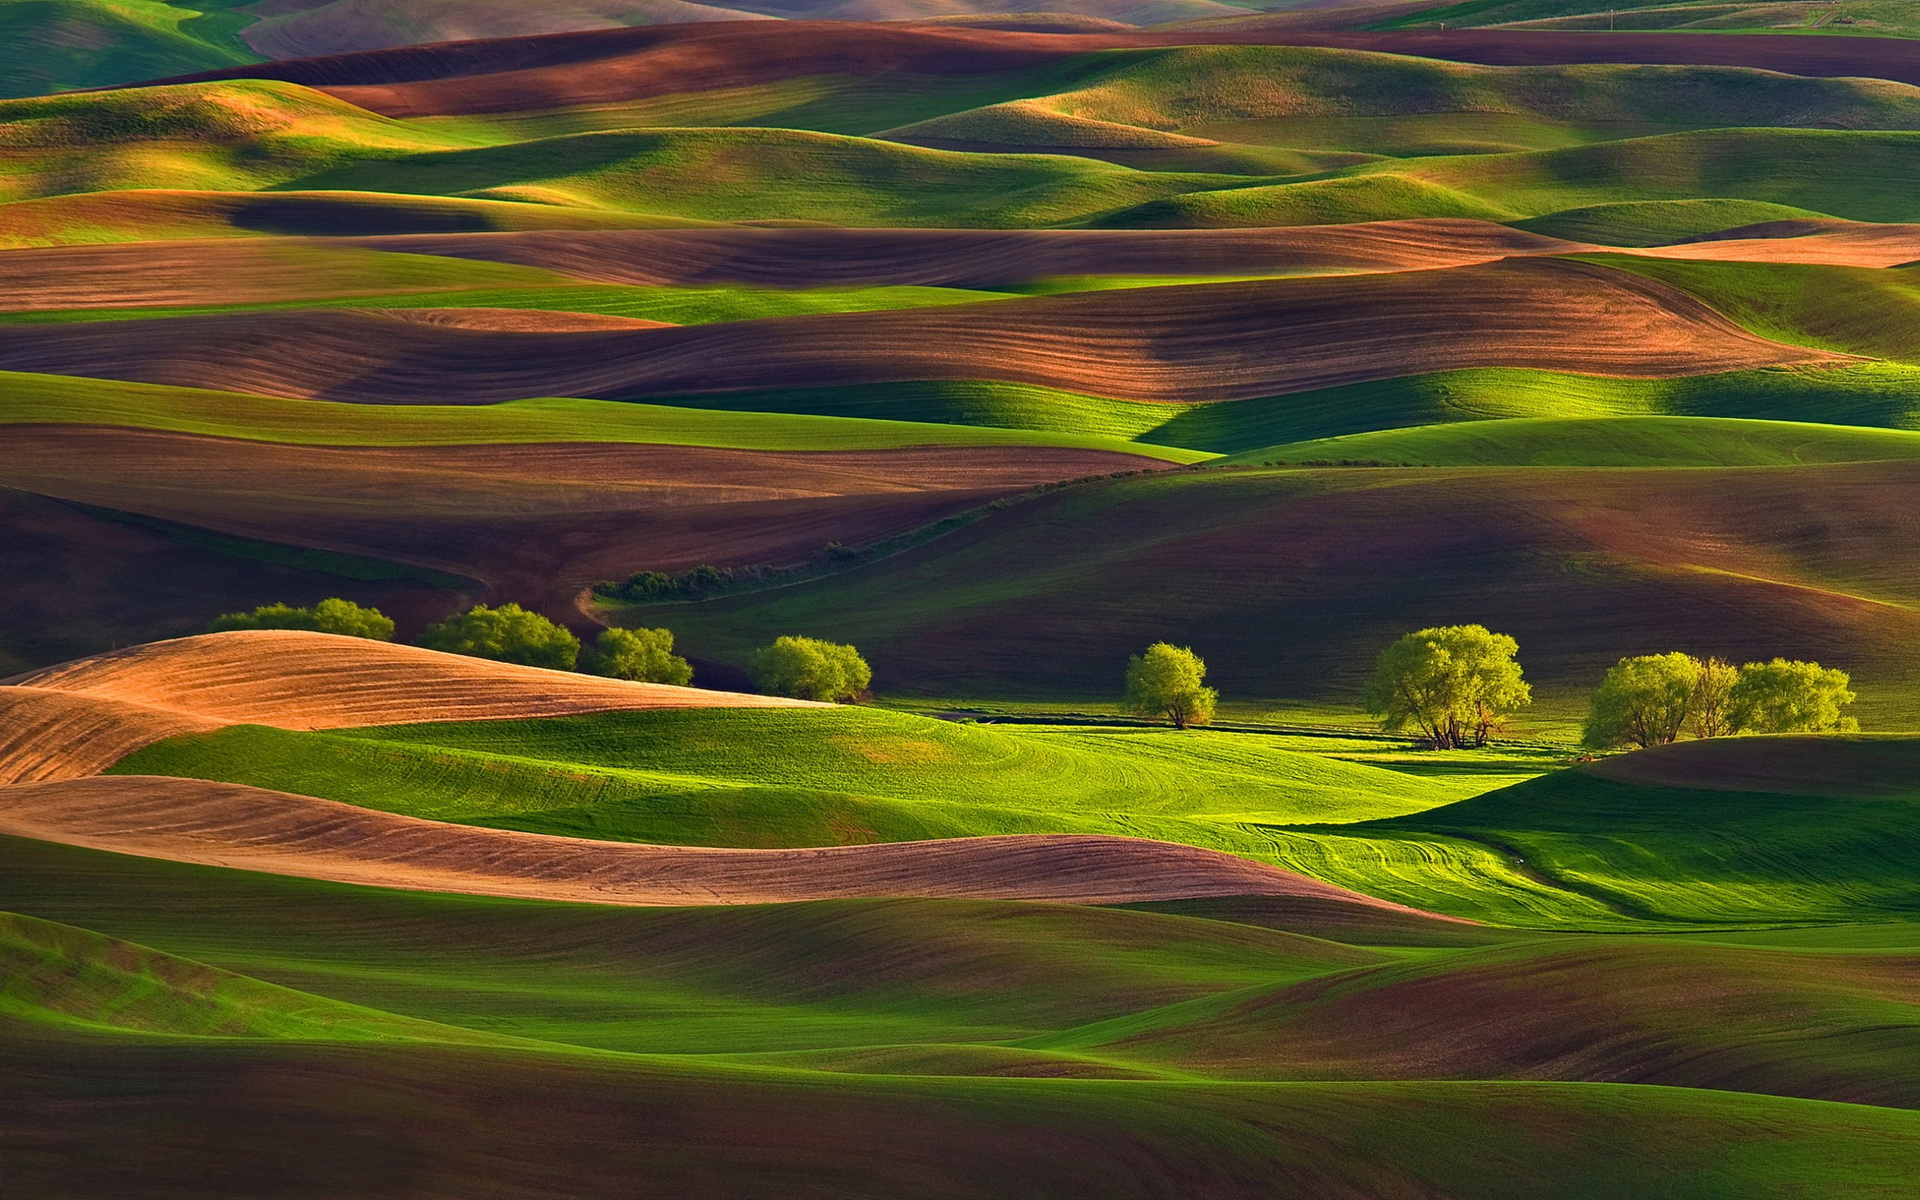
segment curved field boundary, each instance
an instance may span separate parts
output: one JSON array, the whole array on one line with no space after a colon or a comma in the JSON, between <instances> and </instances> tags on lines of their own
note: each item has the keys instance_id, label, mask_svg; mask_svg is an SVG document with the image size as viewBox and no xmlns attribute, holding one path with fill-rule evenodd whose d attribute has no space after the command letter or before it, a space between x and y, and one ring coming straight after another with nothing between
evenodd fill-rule
<instances>
[{"instance_id":1,"label":"curved field boundary","mask_svg":"<svg viewBox=\"0 0 1920 1200\"><path fill-rule=\"evenodd\" d=\"M798 287L852 285L989 287L1055 276L1222 276L1288 273L1389 271L1467 265L1517 256L1556 254L1601 249L1477 220L1438 218L1337 225L1236 229L1101 230L976 230L773 228L399 235L354 240L355 247L538 267L597 282L642 285L749 284ZM86 247L30 252L32 260L0 255L0 280L14 279L13 264L33 262L36 282L44 262L50 287L61 287L60 274L81 262L97 271L117 260L137 279L142 255L130 247Z\"/></svg>"},{"instance_id":2,"label":"curved field boundary","mask_svg":"<svg viewBox=\"0 0 1920 1200\"><path fill-rule=\"evenodd\" d=\"M217 633L153 643L83 659L0 681L0 685L60 692L174 712L217 723L255 723L294 729L315 729L419 722L541 717L600 711L716 706L735 707L812 706L810 701L625 681L490 661L396 644L301 631L263 630Z\"/></svg>"},{"instance_id":3,"label":"curved field boundary","mask_svg":"<svg viewBox=\"0 0 1920 1200\"><path fill-rule=\"evenodd\" d=\"M441 404L454 396L472 403L556 395L612 399L767 388L949 379L998 379L1128 399L1175 401L1240 399L1465 367L1536 367L1589 374L1658 379L1787 364L1848 361L1844 356L1783 345L1746 332L1676 288L1610 268L1567 260L1523 258L1444 270L1138 289L905 310L781 318L634 332L511 334L420 325L350 310L247 314L64 325L0 326L0 368L242 391L293 398Z\"/></svg>"},{"instance_id":4,"label":"curved field boundary","mask_svg":"<svg viewBox=\"0 0 1920 1200\"><path fill-rule=\"evenodd\" d=\"M1013 899L1106 903L1243 895L1298 897L1404 912L1414 910L1216 851L1141 839L1060 835L1006 836L802 849L750 850L612 843L448 824L369 810L337 802L229 784L163 777L112 776L0 788L0 832L118 853L372 886L583 902L642 905L771 903L849 897Z\"/></svg>"},{"instance_id":5,"label":"curved field boundary","mask_svg":"<svg viewBox=\"0 0 1920 1200\"><path fill-rule=\"evenodd\" d=\"M1257 228L1105 230L977 230L766 228L393 235L355 240L361 248L532 266L591 281L642 286L728 284L804 287L857 285L991 288L1056 276L1200 277L1241 275L1393 272L1472 265L1510 258L1597 252L1667 258L1884 267L1920 262L1920 225L1813 221L1774 222L1658 247L1618 247L1568 241L1469 218L1426 218L1345 224ZM97 271L117 257L131 276L141 272L139 251L128 247L76 247L26 253L44 256L48 267L84 260ZM0 279L11 279L10 256L0 256Z\"/></svg>"},{"instance_id":6,"label":"curved field boundary","mask_svg":"<svg viewBox=\"0 0 1920 1200\"><path fill-rule=\"evenodd\" d=\"M165 738L215 729L228 722L183 711L152 707L105 698L26 687L0 686L0 787L15 783L67 779L96 774L136 751Z\"/></svg>"},{"instance_id":7,"label":"curved field boundary","mask_svg":"<svg viewBox=\"0 0 1920 1200\"><path fill-rule=\"evenodd\" d=\"M1821 797L1913 797L1920 794L1920 740L1899 736L1844 738L1828 736L1779 735L1693 741L1649 748L1646 752L1613 756L1579 767L1581 771L1614 782L1646 787L1722 792L1767 793Z\"/></svg>"},{"instance_id":8,"label":"curved field boundary","mask_svg":"<svg viewBox=\"0 0 1920 1200\"><path fill-rule=\"evenodd\" d=\"M1645 248L1611 249L1607 252L1661 258L1890 268L1920 262L1920 224L1862 224L1840 221L1793 220L1767 223L1728 230L1705 237L1687 239L1671 245Z\"/></svg>"},{"instance_id":9,"label":"curved field boundary","mask_svg":"<svg viewBox=\"0 0 1920 1200\"><path fill-rule=\"evenodd\" d=\"M424 116L555 108L733 87L809 75L960 74L1016 70L1098 50L1205 44L1261 44L1330 47L1502 66L1619 63L1747 67L1811 76L1864 76L1920 84L1920 45L1910 40L1781 35L1754 37L1675 33L1614 34L1484 30L1357 32L1312 31L1255 18L1180 28L1083 34L1037 33L925 24L880 25L814 21L702 23L446 43L261 64L171 77L165 83L239 79L278 79L323 89L356 105L390 116Z\"/></svg>"},{"instance_id":10,"label":"curved field boundary","mask_svg":"<svg viewBox=\"0 0 1920 1200\"><path fill-rule=\"evenodd\" d=\"M564 287L580 281L632 286L931 287L990 289L1058 277L1126 277L1170 283L1241 276L1389 272L1474 265L1509 258L1604 252L1652 257L1884 267L1920 261L1920 226L1805 220L1769 222L1657 247L1617 247L1564 240L1478 220L1430 218L1329 225L1260 228L987 230L749 227L669 230L556 230L384 235L347 239L266 241L234 238L43 247L0 252L0 312L273 304L419 292L433 294L501 282ZM381 305L388 319L509 331L616 330L666 326L667 322L542 309L399 309ZM381 271L413 275L402 283L382 277Z\"/></svg>"}]
</instances>

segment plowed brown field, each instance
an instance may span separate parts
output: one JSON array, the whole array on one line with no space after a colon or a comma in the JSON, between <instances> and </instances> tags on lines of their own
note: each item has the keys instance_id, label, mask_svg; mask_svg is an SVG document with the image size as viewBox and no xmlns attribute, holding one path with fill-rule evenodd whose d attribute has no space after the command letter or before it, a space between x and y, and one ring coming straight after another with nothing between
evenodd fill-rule
<instances>
[{"instance_id":1,"label":"plowed brown field","mask_svg":"<svg viewBox=\"0 0 1920 1200\"><path fill-rule=\"evenodd\" d=\"M400 723L544 717L586 712L720 706L777 707L806 706L807 702L775 697L623 681L497 662L388 643L316 633L274 630L218 633L147 644L25 674L0 683L12 689L36 689L174 713L198 722L267 724L294 730Z\"/></svg>"},{"instance_id":2,"label":"plowed brown field","mask_svg":"<svg viewBox=\"0 0 1920 1200\"><path fill-rule=\"evenodd\" d=\"M1881 268L1901 266L1920 261L1920 224L1862 224L1833 220L1779 221L1737 229L1668 246L1616 251L1651 257L1730 261L1796 263Z\"/></svg>"},{"instance_id":3,"label":"plowed brown field","mask_svg":"<svg viewBox=\"0 0 1920 1200\"><path fill-rule=\"evenodd\" d=\"M146 745L170 737L217 728L227 722L175 709L163 709L102 697L26 687L0 686L0 786L21 782L65 779L95 774Z\"/></svg>"},{"instance_id":4,"label":"plowed brown field","mask_svg":"<svg viewBox=\"0 0 1920 1200\"><path fill-rule=\"evenodd\" d=\"M1263 396L1452 368L1508 366L1634 377L1669 377L1783 364L1836 361L1842 356L1780 345L1746 332L1677 289L1604 267L1562 260L1515 259L1445 270L1127 290L905 310L805 316L631 332L515 333L423 326L364 311L278 312L135 321L0 327L0 368L240 390L286 397L394 403L481 402L552 395L621 398L773 387L824 386L922 379L1002 379L1135 399L1194 401Z\"/></svg>"},{"instance_id":5,"label":"plowed brown field","mask_svg":"<svg viewBox=\"0 0 1920 1200\"><path fill-rule=\"evenodd\" d=\"M1219 852L1176 844L1117 837L1052 835L1008 836L789 850L745 850L610 843L440 823L239 785L163 777L113 776L0 788L0 832L119 853L375 886L614 904L749 904L864 896L1047 900L1098 903L1246 895L1295 896L1405 912L1403 907Z\"/></svg>"},{"instance_id":6,"label":"plowed brown field","mask_svg":"<svg viewBox=\"0 0 1920 1200\"><path fill-rule=\"evenodd\" d=\"M857 284L986 287L1054 276L1096 275L1179 276L1384 271L1465 265L1515 256L1563 253L1596 248L1474 220L1439 218L1353 224L1249 229L1143 230L970 230L767 228L413 235L360 239L353 244L373 249L496 261L540 267L591 280L636 285L738 283L793 287ZM48 287L65 287L66 269L77 259L99 272L111 261L136 280L145 270L138 248L89 247L40 253L30 282L0 256L0 280L38 285L44 269Z\"/></svg>"},{"instance_id":7,"label":"plowed brown field","mask_svg":"<svg viewBox=\"0 0 1920 1200\"><path fill-rule=\"evenodd\" d=\"M801 562L831 541L859 544L909 530L945 515L1044 482L1161 465L1132 455L1039 447L923 447L841 452L747 451L697 447L592 443L391 448L299 446L137 430L49 425L7 427L8 455L0 464L0 486L272 542L298 544L404 562L480 580L524 601L564 612L580 587L641 568Z\"/></svg>"}]
</instances>

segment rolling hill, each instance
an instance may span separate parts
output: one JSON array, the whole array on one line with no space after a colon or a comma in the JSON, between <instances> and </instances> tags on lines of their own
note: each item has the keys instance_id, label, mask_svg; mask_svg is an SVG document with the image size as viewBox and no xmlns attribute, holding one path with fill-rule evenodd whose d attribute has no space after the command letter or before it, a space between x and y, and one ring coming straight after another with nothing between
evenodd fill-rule
<instances>
[{"instance_id":1,"label":"rolling hill","mask_svg":"<svg viewBox=\"0 0 1920 1200\"><path fill-rule=\"evenodd\" d=\"M13 0L0 17L0 962L0 1161L6 1200L679 1197L1376 1200L1909 1200L1919 1153L1920 820L1920 582L1911 501L1920 484L1920 43L1898 4L1474 0L1470 4L1075 0L1057 12L994 13L977 0L271 0ZM1622 753L1575 744L1589 695L1621 656L1674 650L1743 662L1806 658L1849 672L1863 733L1725 737ZM1409 629L1471 621L1513 635L1536 701L1484 747L1429 752L1362 711L1377 653ZM668 629L701 686L644 684L409 646L450 612L511 600L593 639L608 625ZM873 665L873 694L835 705L752 693L758 649L786 634L853 643ZM1128 657L1163 639L1202 654L1222 708L1214 728L1172 728L1119 702ZM218 613L330 597L380 607L399 642L280 630L203 633ZM609 582L709 566L676 591Z\"/></svg>"}]
</instances>

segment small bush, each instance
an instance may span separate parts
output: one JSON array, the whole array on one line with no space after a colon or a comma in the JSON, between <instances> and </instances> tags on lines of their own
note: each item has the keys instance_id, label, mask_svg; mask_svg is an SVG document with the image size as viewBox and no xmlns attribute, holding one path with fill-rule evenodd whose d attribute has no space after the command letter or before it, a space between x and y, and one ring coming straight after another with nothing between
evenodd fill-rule
<instances>
[{"instance_id":1,"label":"small bush","mask_svg":"<svg viewBox=\"0 0 1920 1200\"><path fill-rule=\"evenodd\" d=\"M570 671L578 659L581 643L571 632L540 615L511 603L493 609L482 604L430 627L419 642L425 648L505 662Z\"/></svg>"},{"instance_id":2,"label":"small bush","mask_svg":"<svg viewBox=\"0 0 1920 1200\"><path fill-rule=\"evenodd\" d=\"M673 654L674 636L668 629L637 629L609 628L600 633L592 650L586 653L583 669L593 674L631 681L686 685L692 680L692 667L685 658Z\"/></svg>"},{"instance_id":3,"label":"small bush","mask_svg":"<svg viewBox=\"0 0 1920 1200\"><path fill-rule=\"evenodd\" d=\"M748 667L755 684L763 693L811 700L832 701L852 700L866 692L871 682L871 669L854 647L806 637L783 636L755 653Z\"/></svg>"}]
</instances>

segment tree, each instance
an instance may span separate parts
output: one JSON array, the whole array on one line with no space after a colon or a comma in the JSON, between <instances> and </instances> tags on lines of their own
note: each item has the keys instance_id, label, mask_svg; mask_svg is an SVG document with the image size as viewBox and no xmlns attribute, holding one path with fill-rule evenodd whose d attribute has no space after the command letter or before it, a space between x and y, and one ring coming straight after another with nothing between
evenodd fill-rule
<instances>
[{"instance_id":1,"label":"tree","mask_svg":"<svg viewBox=\"0 0 1920 1200\"><path fill-rule=\"evenodd\" d=\"M1424 629L1400 638L1381 653L1374 678L1366 693L1366 707L1390 732L1415 727L1434 749L1453 749L1469 743L1483 747L1513 713L1531 702L1530 686L1523 681L1515 639L1475 624Z\"/></svg>"},{"instance_id":2,"label":"tree","mask_svg":"<svg viewBox=\"0 0 1920 1200\"><path fill-rule=\"evenodd\" d=\"M1703 739L1730 735L1736 730L1730 718L1730 692L1739 674L1738 669L1715 656L1697 660L1698 676L1689 708L1688 728L1694 737Z\"/></svg>"},{"instance_id":3,"label":"tree","mask_svg":"<svg viewBox=\"0 0 1920 1200\"><path fill-rule=\"evenodd\" d=\"M1728 692L1729 719L1734 728L1747 732L1768 733L1813 732L1858 729L1855 719L1842 716L1840 709L1856 700L1848 674L1816 663L1775 658L1770 662L1744 664Z\"/></svg>"},{"instance_id":4,"label":"tree","mask_svg":"<svg viewBox=\"0 0 1920 1200\"><path fill-rule=\"evenodd\" d=\"M1204 661L1190 649L1161 642L1150 646L1143 654L1130 657L1126 671L1126 705L1132 711L1153 716L1165 716L1178 729L1210 722L1217 699L1217 691L1203 684L1206 669Z\"/></svg>"},{"instance_id":5,"label":"tree","mask_svg":"<svg viewBox=\"0 0 1920 1200\"><path fill-rule=\"evenodd\" d=\"M833 701L853 700L865 692L871 683L871 669L854 647L807 637L783 636L754 654L748 666L755 685L764 693L812 700Z\"/></svg>"},{"instance_id":6,"label":"tree","mask_svg":"<svg viewBox=\"0 0 1920 1200\"><path fill-rule=\"evenodd\" d=\"M1686 726L1698 694L1704 664L1686 653L1671 653L1625 658L1610 668L1593 697L1583 739L1588 747L1602 749L1629 743L1641 747L1673 743Z\"/></svg>"},{"instance_id":7,"label":"tree","mask_svg":"<svg viewBox=\"0 0 1920 1200\"><path fill-rule=\"evenodd\" d=\"M227 613L217 618L209 627L211 632L259 629L281 629L302 630L357 637L379 641L391 641L394 633L394 622L377 609L363 606L341 598L327 598L308 608L292 607L282 603L259 606L250 612Z\"/></svg>"},{"instance_id":8,"label":"tree","mask_svg":"<svg viewBox=\"0 0 1920 1200\"><path fill-rule=\"evenodd\" d=\"M512 663L562 670L573 669L580 650L580 642L571 632L540 615L511 602L494 609L481 604L429 627L419 642L425 648Z\"/></svg>"},{"instance_id":9,"label":"tree","mask_svg":"<svg viewBox=\"0 0 1920 1200\"><path fill-rule=\"evenodd\" d=\"M583 668L594 674L633 681L685 685L691 681L692 668L685 658L673 654L674 636L668 629L642 629L608 628L599 634L594 647L587 655Z\"/></svg>"}]
</instances>

